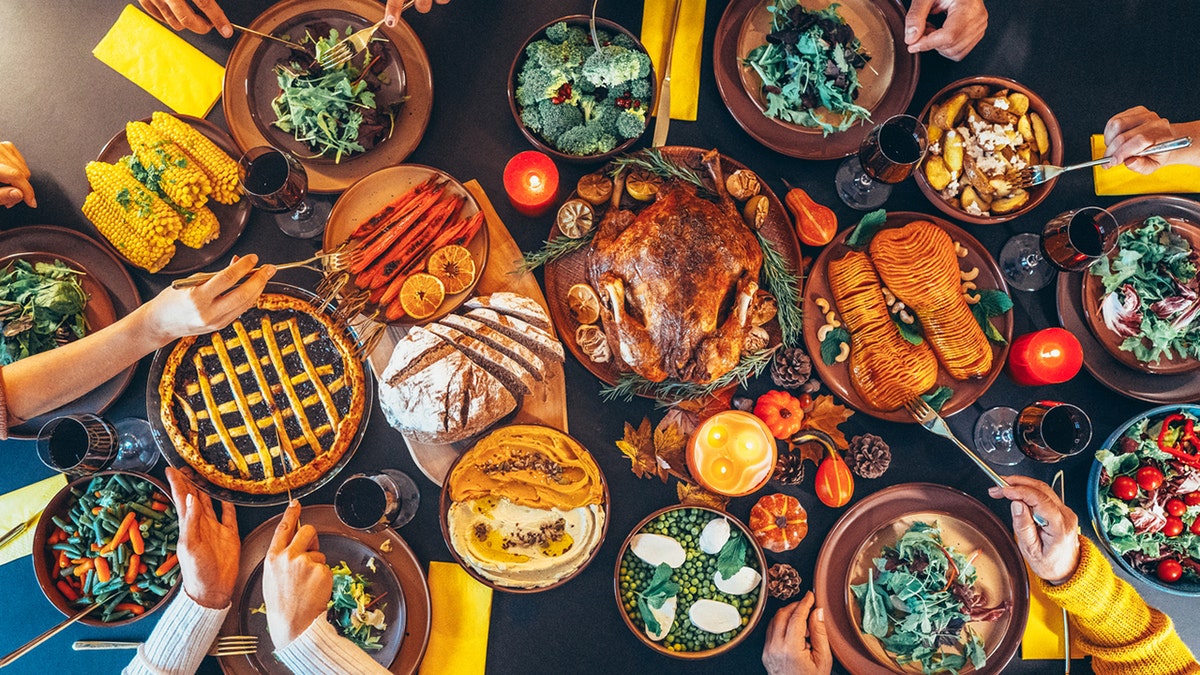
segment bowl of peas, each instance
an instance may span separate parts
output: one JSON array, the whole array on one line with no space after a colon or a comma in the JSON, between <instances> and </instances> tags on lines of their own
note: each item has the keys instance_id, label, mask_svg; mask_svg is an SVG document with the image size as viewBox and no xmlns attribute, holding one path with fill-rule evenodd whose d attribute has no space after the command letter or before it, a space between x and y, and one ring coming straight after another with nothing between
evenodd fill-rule
<instances>
[{"instance_id":1,"label":"bowl of peas","mask_svg":"<svg viewBox=\"0 0 1200 675\"><path fill-rule=\"evenodd\" d=\"M644 518L623 542L616 564L614 587L623 619L632 632L652 650L680 659L704 659L732 649L754 630L763 613L767 597L765 573L766 563L763 551L745 525L728 513L705 507L676 505L661 509Z\"/></svg>"},{"instance_id":2,"label":"bowl of peas","mask_svg":"<svg viewBox=\"0 0 1200 675\"><path fill-rule=\"evenodd\" d=\"M99 605L79 621L90 626L119 626L137 621L166 603L178 585L180 574L176 552L179 524L177 511L162 481L136 472L106 471L72 481L50 500L38 521L34 534L33 561L35 574L44 594L56 608L69 617L93 604Z\"/></svg>"}]
</instances>

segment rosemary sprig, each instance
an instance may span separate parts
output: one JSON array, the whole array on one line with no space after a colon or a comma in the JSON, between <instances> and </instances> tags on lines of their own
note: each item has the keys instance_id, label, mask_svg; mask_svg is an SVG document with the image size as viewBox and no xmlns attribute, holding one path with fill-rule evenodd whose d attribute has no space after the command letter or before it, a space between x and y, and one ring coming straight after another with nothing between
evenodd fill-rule
<instances>
[{"instance_id":1,"label":"rosemary sprig","mask_svg":"<svg viewBox=\"0 0 1200 675\"><path fill-rule=\"evenodd\" d=\"M677 179L691 183L706 193L713 194L713 189L708 186L701 175L690 167L678 163L663 156L660 150L652 148L642 150L616 159L612 162L613 168L610 173L614 178L622 170L632 167L640 168L656 175L664 179Z\"/></svg>"},{"instance_id":2,"label":"rosemary sprig","mask_svg":"<svg viewBox=\"0 0 1200 675\"><path fill-rule=\"evenodd\" d=\"M799 304L799 278L791 270L787 262L768 240L757 230L756 233L763 255L762 279L770 292L775 296L778 309L777 315L782 335L782 342L786 347L802 347L802 310Z\"/></svg>"},{"instance_id":3,"label":"rosemary sprig","mask_svg":"<svg viewBox=\"0 0 1200 675\"><path fill-rule=\"evenodd\" d=\"M635 373L625 373L620 376L615 384L602 388L600 394L606 402L618 399L629 401L638 395L653 396L661 406L670 406L683 401L709 396L722 389L735 383L745 386L751 378L756 377L769 365L775 352L781 345L774 345L742 356L737 366L711 383L701 384L668 380L653 382Z\"/></svg>"},{"instance_id":4,"label":"rosemary sprig","mask_svg":"<svg viewBox=\"0 0 1200 675\"><path fill-rule=\"evenodd\" d=\"M595 232L595 227L584 235L578 238L572 238L564 236L557 237L545 241L543 247L536 251L525 252L521 263L513 273L518 273L530 271L574 252L590 244Z\"/></svg>"}]
</instances>

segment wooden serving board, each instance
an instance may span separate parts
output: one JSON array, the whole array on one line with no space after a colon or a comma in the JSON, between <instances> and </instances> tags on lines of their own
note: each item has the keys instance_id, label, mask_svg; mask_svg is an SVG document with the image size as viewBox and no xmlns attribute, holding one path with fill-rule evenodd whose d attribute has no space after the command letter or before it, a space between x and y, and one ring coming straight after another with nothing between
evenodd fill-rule
<instances>
[{"instance_id":1,"label":"wooden serving board","mask_svg":"<svg viewBox=\"0 0 1200 675\"><path fill-rule=\"evenodd\" d=\"M522 258L522 252L499 217L478 181L470 180L463 185L475 198L484 212L489 242L488 261L475 287L475 295L486 295L501 291L518 293L536 300L549 313L547 302L534 276L530 272L514 273ZM547 377L532 389L516 412L502 420L502 424L525 423L546 425L568 433L565 382L562 363L547 361ZM440 486L454 461L475 442L473 438L451 444L422 444L404 435L405 442L416 465L431 481ZM396 345L407 332L407 328L389 326L368 359L371 367L379 380Z\"/></svg>"}]
</instances>

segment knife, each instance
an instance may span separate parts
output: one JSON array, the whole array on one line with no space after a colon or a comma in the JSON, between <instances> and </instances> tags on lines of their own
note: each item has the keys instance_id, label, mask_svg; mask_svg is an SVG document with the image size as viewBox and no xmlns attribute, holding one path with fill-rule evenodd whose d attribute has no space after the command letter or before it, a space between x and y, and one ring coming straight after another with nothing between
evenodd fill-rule
<instances>
[{"instance_id":1,"label":"knife","mask_svg":"<svg viewBox=\"0 0 1200 675\"><path fill-rule=\"evenodd\" d=\"M31 516L24 522L17 525L0 537L0 549L14 541L38 520L43 511L39 510Z\"/></svg>"},{"instance_id":2,"label":"knife","mask_svg":"<svg viewBox=\"0 0 1200 675\"><path fill-rule=\"evenodd\" d=\"M670 90L673 50L681 9L682 0L675 0L670 30L666 44L666 56L662 81L657 95L656 106L656 120L653 134L652 147L660 147L664 145L667 139L671 113L670 106Z\"/></svg>"},{"instance_id":3,"label":"knife","mask_svg":"<svg viewBox=\"0 0 1200 675\"><path fill-rule=\"evenodd\" d=\"M1063 607L1062 612L1064 644L1064 675L1070 675L1071 661L1070 646L1069 623L1069 616L1067 610ZM1065 505L1065 479L1063 471L1060 469L1055 475L1052 480L1052 487L1057 486L1057 491L1061 499Z\"/></svg>"}]
</instances>

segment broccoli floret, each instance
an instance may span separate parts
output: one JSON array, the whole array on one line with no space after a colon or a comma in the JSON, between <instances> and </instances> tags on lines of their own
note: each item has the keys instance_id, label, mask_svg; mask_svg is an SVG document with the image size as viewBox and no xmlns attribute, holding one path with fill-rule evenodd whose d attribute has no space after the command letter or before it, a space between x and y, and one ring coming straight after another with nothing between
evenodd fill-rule
<instances>
[{"instance_id":1,"label":"broccoli floret","mask_svg":"<svg viewBox=\"0 0 1200 675\"><path fill-rule=\"evenodd\" d=\"M644 109L640 113L633 110L623 110L616 115L615 129L618 136L625 139L637 137L641 135L645 130L646 126L646 119Z\"/></svg>"},{"instance_id":2,"label":"broccoli floret","mask_svg":"<svg viewBox=\"0 0 1200 675\"><path fill-rule=\"evenodd\" d=\"M555 104L547 100L537 104L537 115L541 124L540 129L534 129L553 145L564 132L570 129L584 124L584 115L578 106L569 103Z\"/></svg>"},{"instance_id":3,"label":"broccoli floret","mask_svg":"<svg viewBox=\"0 0 1200 675\"><path fill-rule=\"evenodd\" d=\"M616 33L611 40L611 44L633 50L637 51L637 45L633 38L623 33Z\"/></svg>"},{"instance_id":4,"label":"broccoli floret","mask_svg":"<svg viewBox=\"0 0 1200 675\"><path fill-rule=\"evenodd\" d=\"M583 66L582 75L598 87L614 87L635 79L649 75L650 65L649 58L644 54L621 47L611 45L604 47L588 56Z\"/></svg>"},{"instance_id":5,"label":"broccoli floret","mask_svg":"<svg viewBox=\"0 0 1200 675\"><path fill-rule=\"evenodd\" d=\"M522 107L520 116L522 124L527 128L536 133L541 133L544 127L542 117L539 111L539 106L530 105Z\"/></svg>"},{"instance_id":6,"label":"broccoli floret","mask_svg":"<svg viewBox=\"0 0 1200 675\"><path fill-rule=\"evenodd\" d=\"M560 44L567 43L579 45L588 43L589 38L586 32L578 27L569 26L564 22L559 22L546 29L546 38L556 44Z\"/></svg>"},{"instance_id":7,"label":"broccoli floret","mask_svg":"<svg viewBox=\"0 0 1200 675\"><path fill-rule=\"evenodd\" d=\"M648 77L637 78L626 83L627 90L632 98L640 101L644 104L648 104L652 94L652 86Z\"/></svg>"},{"instance_id":8,"label":"broccoli floret","mask_svg":"<svg viewBox=\"0 0 1200 675\"><path fill-rule=\"evenodd\" d=\"M564 153L581 156L600 154L611 150L617 145L617 138L605 132L601 125L594 123L572 128L559 137L555 145Z\"/></svg>"},{"instance_id":9,"label":"broccoli floret","mask_svg":"<svg viewBox=\"0 0 1200 675\"><path fill-rule=\"evenodd\" d=\"M562 86L569 81L563 71L543 68L531 61L526 63L518 77L518 86L516 92L516 97L519 104L524 107L535 105L537 102L554 97Z\"/></svg>"},{"instance_id":10,"label":"broccoli floret","mask_svg":"<svg viewBox=\"0 0 1200 675\"><path fill-rule=\"evenodd\" d=\"M570 42L556 44L546 40L540 40L532 43L526 48L527 62L532 62L546 69L566 71L567 78L574 79L586 57L594 51L588 43L581 44Z\"/></svg>"}]
</instances>

